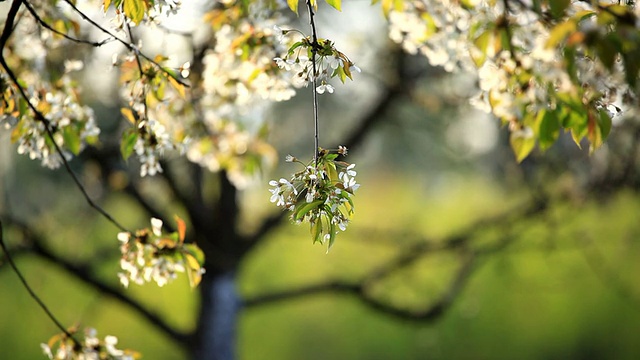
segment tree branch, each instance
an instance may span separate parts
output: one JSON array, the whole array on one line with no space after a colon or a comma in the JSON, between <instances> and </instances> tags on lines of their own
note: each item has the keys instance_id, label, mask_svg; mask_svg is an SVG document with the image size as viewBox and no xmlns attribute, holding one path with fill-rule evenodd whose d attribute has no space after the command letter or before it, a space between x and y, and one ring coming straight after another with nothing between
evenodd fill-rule
<instances>
[{"instance_id":1,"label":"tree branch","mask_svg":"<svg viewBox=\"0 0 640 360\"><path fill-rule=\"evenodd\" d=\"M168 337L183 347L187 347L190 336L189 334L181 332L171 326L157 314L150 311L137 301L121 292L119 288L106 283L92 273L90 264L79 264L73 263L55 254L44 246L44 240L39 236L30 231L27 225L15 220L11 219L10 224L18 228L26 239L31 243L32 253L33 253L59 266L65 270L71 275L93 288L102 294L105 294L119 301L132 309L152 325L161 331Z\"/></svg>"},{"instance_id":2,"label":"tree branch","mask_svg":"<svg viewBox=\"0 0 640 360\"><path fill-rule=\"evenodd\" d=\"M93 201L88 194L78 178L71 168L60 147L55 140L49 120L32 104L25 90L20 84L16 76L6 62L4 56L0 51L0 64L4 69L14 85L24 99L28 106L34 114L35 119L43 123L45 130L53 145L57 153L60 157L65 168L81 192L88 204L96 210L103 216L122 231L128 231L109 214ZM0 37L0 49L4 49L7 42L13 31L13 22L21 4L22 0L14 0L6 19L2 35Z\"/></svg>"},{"instance_id":3,"label":"tree branch","mask_svg":"<svg viewBox=\"0 0 640 360\"><path fill-rule=\"evenodd\" d=\"M470 242L478 232L483 229L497 226L510 228L519 219L532 217L545 211L547 207L546 201L534 197L528 205L515 207L515 210L511 210L494 217L480 220L469 226L465 230L438 243L424 239L404 249L401 253L370 272L356 283L342 280L335 280L324 283L259 295L244 299L244 305L248 308L324 293L346 293L357 297L362 303L375 310L406 320L423 321L434 320L443 314L451 306L471 275L478 256L500 250L515 238L507 231L501 231L503 240L498 241L496 245L474 250L469 249ZM461 258L460 267L448 287L435 302L421 309L411 309L401 308L377 298L370 294L369 290L377 283L397 271L407 267L421 259L427 254L439 251L455 251L459 251Z\"/></svg>"},{"instance_id":4,"label":"tree branch","mask_svg":"<svg viewBox=\"0 0 640 360\"><path fill-rule=\"evenodd\" d=\"M37 303L43 310L52 322L69 338L73 341L76 346L80 346L80 342L78 342L70 332L65 328L44 303L35 293L31 288L13 260L4 242L2 222L0 220L0 246L5 254L8 262L20 280L23 285L30 295Z\"/></svg>"},{"instance_id":5,"label":"tree branch","mask_svg":"<svg viewBox=\"0 0 640 360\"><path fill-rule=\"evenodd\" d=\"M21 0L29 12L39 24L50 31L62 36L66 39L76 43L86 44L95 47L99 47L105 44L115 40L114 38L108 38L99 42L87 40L80 39L69 36L69 35L54 28L43 20L37 13L30 3L25 0Z\"/></svg>"},{"instance_id":6,"label":"tree branch","mask_svg":"<svg viewBox=\"0 0 640 360\"><path fill-rule=\"evenodd\" d=\"M68 5L86 21L90 23L90 24L104 33L110 36L123 45L129 50L133 52L136 56L140 56L156 66L158 70L164 73L169 76L182 85L186 87L190 87L189 85L176 76L170 72L166 70L159 64L154 60L149 57L143 53L134 45L116 36L111 32L100 25L77 8L77 6L70 0L64 0Z\"/></svg>"}]
</instances>

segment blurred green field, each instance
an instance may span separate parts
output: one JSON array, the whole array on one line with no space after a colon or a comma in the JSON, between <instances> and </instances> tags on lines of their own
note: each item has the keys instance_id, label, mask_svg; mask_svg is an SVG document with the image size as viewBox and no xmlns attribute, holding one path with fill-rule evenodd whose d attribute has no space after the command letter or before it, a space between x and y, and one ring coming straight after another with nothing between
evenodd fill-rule
<instances>
[{"instance_id":1,"label":"blurred green field","mask_svg":"<svg viewBox=\"0 0 640 360\"><path fill-rule=\"evenodd\" d=\"M631 192L621 192L605 202L587 201L581 204L555 203L546 218L520 219L512 230L515 237L506 249L482 257L467 286L446 314L435 322L416 323L399 320L364 307L356 298L346 295L326 294L245 309L239 321L237 350L242 359L640 359L640 287L636 277L640 272L640 196ZM524 197L511 195L486 180L448 180L447 185L417 184L402 178L375 178L364 175L362 188L357 195L357 216L347 232L340 235L329 255L320 245L312 245L306 228L285 225L247 257L238 275L240 292L248 297L330 279L356 279L397 252L398 245L414 241L415 233L436 242L458 232L481 218L502 213L516 206ZM18 264L33 287L63 323L95 326L99 335L118 335L121 347L140 350L146 359L184 359L182 351L124 306L72 279L56 266L30 256L19 256ZM6 265L0 271L0 359L43 359L39 345L57 332ZM445 287L456 264L451 253L435 253L384 281L375 294L412 308L433 300ZM193 328L198 304L184 277L164 288L132 286L130 294L167 316L171 323L183 329ZM69 227L68 223L91 220L80 217L61 220L53 240L58 251L76 248L74 244L114 245L112 256L101 263L99 273L116 285L117 257L114 232L101 219L82 227ZM120 199L107 204L111 211L132 222L145 221ZM473 241L489 244L504 233L487 230ZM90 248L70 255L79 259L92 257ZM14 242L15 233L6 232L7 242ZM55 216L51 216L51 223L42 225L55 228ZM259 202L266 206L266 196ZM245 200L253 202L251 193Z\"/></svg>"}]
</instances>

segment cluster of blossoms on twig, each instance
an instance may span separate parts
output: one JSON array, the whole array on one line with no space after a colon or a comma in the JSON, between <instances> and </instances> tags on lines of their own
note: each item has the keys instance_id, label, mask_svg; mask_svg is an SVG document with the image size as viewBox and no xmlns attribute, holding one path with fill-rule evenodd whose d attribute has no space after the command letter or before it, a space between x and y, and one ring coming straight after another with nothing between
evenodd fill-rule
<instances>
[{"instance_id":1,"label":"cluster of blossoms on twig","mask_svg":"<svg viewBox=\"0 0 640 360\"><path fill-rule=\"evenodd\" d=\"M120 249L122 254L120 264L122 271L118 276L123 286L128 287L130 281L139 285L153 281L159 286L163 286L176 278L178 272L187 272L191 288L198 285L204 272L204 255L202 251L196 244L184 242L186 227L184 221L176 216L179 231L168 234L162 232L163 222L155 217L151 219L151 231L144 229L136 231L135 235L128 232L122 232L117 235L121 243Z\"/></svg>"},{"instance_id":2,"label":"cluster of blossoms on twig","mask_svg":"<svg viewBox=\"0 0 640 360\"><path fill-rule=\"evenodd\" d=\"M123 350L115 348L118 342L117 337L109 335L102 340L98 338L96 330L92 328L86 328L84 332L84 337L81 343L77 343L75 336L72 339L69 335L73 336L77 329L69 329L67 333L62 333L54 336L46 343L41 343L41 348L43 352L49 359L62 360L133 360L141 357L140 353L130 350Z\"/></svg>"},{"instance_id":3,"label":"cluster of blossoms on twig","mask_svg":"<svg viewBox=\"0 0 640 360\"><path fill-rule=\"evenodd\" d=\"M18 153L27 155L31 159L40 161L42 165L53 169L62 165L62 155L67 160L76 155L89 143L94 143L100 131L96 123L93 110L81 104L79 94L80 87L70 73L81 68L82 64L70 66L71 62L67 60L63 71L54 73L43 72L41 67L47 60L47 48L55 48L61 44L60 40L52 37L48 32L46 36L40 36L38 22L31 16L26 14L14 30L14 35L3 49L3 56L7 62L13 65L13 71L28 99L24 99L7 73L0 73L0 124L3 128L11 130L11 141L18 144ZM44 120L34 115L27 102L28 101L44 116ZM50 139L46 124L54 139ZM62 154L58 153L56 145L60 148Z\"/></svg>"},{"instance_id":4,"label":"cluster of blossoms on twig","mask_svg":"<svg viewBox=\"0 0 640 360\"><path fill-rule=\"evenodd\" d=\"M272 195L270 201L276 205L292 212L291 218L295 223L309 222L313 242L328 243L328 249L333 245L338 230L345 231L354 212L354 206L352 198L356 190L360 187L355 178L357 174L354 169L355 165L335 160L340 155L344 156L348 153L346 147L340 146L338 150L334 152L323 149L319 150L317 161L313 160L307 164L288 154L286 161L300 163L305 169L293 174L290 180L284 178L268 182L273 188L269 190Z\"/></svg>"},{"instance_id":5,"label":"cluster of blossoms on twig","mask_svg":"<svg viewBox=\"0 0 640 360\"><path fill-rule=\"evenodd\" d=\"M361 72L360 68L355 65L345 54L336 49L334 44L331 40L325 39L319 39L315 42L309 37L297 30L284 30L277 26L273 26L277 36L283 43L287 39L286 35L291 34L295 34L302 35L302 39L292 44L284 56L280 57L275 57L274 60L280 69L292 73L292 82L295 87L307 86L315 77L316 85L316 92L320 94L326 93L333 93L335 89L329 82L330 78L338 77L343 83L347 78L352 79L352 71ZM316 67L314 72L312 58L314 51Z\"/></svg>"},{"instance_id":6,"label":"cluster of blossoms on twig","mask_svg":"<svg viewBox=\"0 0 640 360\"><path fill-rule=\"evenodd\" d=\"M638 100L632 86L637 82L637 57L626 55L623 47L638 47L637 33L640 23L640 7L615 1L575 1L539 3L526 1L495 0L427 1L404 1L401 6L386 9L390 24L389 37L411 53L422 53L433 66L443 66L446 71L469 71L478 75L479 91L470 101L472 105L494 115L510 128L512 146L519 160L524 159L538 142L540 148L545 149L555 142L562 128L570 130L577 144L585 137L589 140L592 150L602 145L612 125L612 119L623 111L631 117L638 112Z\"/></svg>"}]
</instances>

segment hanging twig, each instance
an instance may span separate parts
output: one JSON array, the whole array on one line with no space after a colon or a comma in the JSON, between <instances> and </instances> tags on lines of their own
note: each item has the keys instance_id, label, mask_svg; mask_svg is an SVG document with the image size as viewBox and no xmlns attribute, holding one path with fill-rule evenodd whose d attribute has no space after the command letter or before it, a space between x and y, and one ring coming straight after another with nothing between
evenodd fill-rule
<instances>
[{"instance_id":1,"label":"hanging twig","mask_svg":"<svg viewBox=\"0 0 640 360\"><path fill-rule=\"evenodd\" d=\"M314 14L313 5L311 4L311 0L307 0L306 2L308 10L310 24L312 35L311 51L312 55L311 59L312 65L312 78L313 106L314 128L314 161L316 169L318 165L319 137L318 104L316 87L317 87L316 79L318 75L317 70L316 57L318 44L317 39L317 33L314 20Z\"/></svg>"}]
</instances>

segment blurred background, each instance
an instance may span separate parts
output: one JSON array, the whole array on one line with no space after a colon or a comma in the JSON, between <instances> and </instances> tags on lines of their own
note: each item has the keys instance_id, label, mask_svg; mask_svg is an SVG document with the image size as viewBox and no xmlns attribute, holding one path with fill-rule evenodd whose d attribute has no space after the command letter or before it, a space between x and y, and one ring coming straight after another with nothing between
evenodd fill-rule
<instances>
[{"instance_id":1,"label":"blurred background","mask_svg":"<svg viewBox=\"0 0 640 360\"><path fill-rule=\"evenodd\" d=\"M320 96L321 147L334 147L341 143L351 148L347 161L357 163L359 189L355 196L356 214L347 232L340 234L332 250L312 244L307 228L284 221L241 259L237 273L238 290L244 303L238 320L237 355L241 359L640 359L640 281L640 206L637 120L619 118L607 144L591 156L565 135L546 153L537 153L518 165L508 146L507 132L498 122L468 105L467 98L475 92L476 79L464 74L453 75L428 66L425 58L401 54L396 45L388 41L381 9L356 1L346 3L339 17L331 8L319 13L320 36L330 38L363 70L352 83L336 85L336 94ZM18 154L6 130L0 133L0 211L5 228L5 238L30 285L64 324L96 327L99 336L117 335L120 347L138 350L148 359L185 359L188 353L132 308L80 279L46 254L63 254L67 261L117 289L118 258L117 230L88 207L66 172L48 170ZM241 232L252 232L266 216L279 211L269 202L268 179L284 177L296 170L282 160L287 153L305 159L313 155L311 93L302 89L293 100L268 107L260 114L271 127L270 141L279 151L278 167L268 171L260 182L239 194ZM160 178L139 179L136 161L107 176L91 150L71 162L90 194L129 228L147 227L149 217L141 203L121 186L123 179L136 179L142 194L168 214L185 212ZM0 262L0 355L8 359L42 359L39 345L58 332L2 258ZM200 306L198 292L190 290L185 275L161 289L153 285L131 286L127 293L174 328L187 332L195 328ZM118 109L115 90L86 96L100 122L104 149L121 129L111 117ZM167 158L168 171L186 178L182 157ZM48 251L34 250L32 237L39 237ZM307 30L304 17L297 26ZM85 90L92 79L85 74Z\"/></svg>"}]
</instances>

